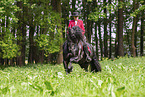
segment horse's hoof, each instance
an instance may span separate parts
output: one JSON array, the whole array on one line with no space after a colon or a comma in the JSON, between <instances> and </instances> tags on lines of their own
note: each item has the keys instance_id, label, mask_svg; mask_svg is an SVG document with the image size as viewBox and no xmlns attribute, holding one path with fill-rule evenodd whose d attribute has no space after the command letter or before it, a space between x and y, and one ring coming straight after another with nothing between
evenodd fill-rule
<instances>
[{"instance_id":1,"label":"horse's hoof","mask_svg":"<svg viewBox=\"0 0 145 97\"><path fill-rule=\"evenodd\" d=\"M72 72L73 68L73 67L72 65L69 69L68 67L68 73Z\"/></svg>"}]
</instances>

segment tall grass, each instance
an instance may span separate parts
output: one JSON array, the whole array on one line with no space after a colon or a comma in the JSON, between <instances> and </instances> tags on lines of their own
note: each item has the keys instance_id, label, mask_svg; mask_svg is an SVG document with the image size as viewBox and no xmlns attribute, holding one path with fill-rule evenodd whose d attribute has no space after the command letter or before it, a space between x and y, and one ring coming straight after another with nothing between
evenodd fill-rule
<instances>
[{"instance_id":1,"label":"tall grass","mask_svg":"<svg viewBox=\"0 0 145 97\"><path fill-rule=\"evenodd\" d=\"M72 73L67 75L64 71L63 65L57 65L53 66L49 64L45 64L41 65L40 64L34 65L30 65L22 67L9 67L1 69L0 70L0 97L48 97L52 96L59 97L72 97L76 96L81 97L144 97L145 95L144 90L145 92L145 57L135 58L130 58L124 57L114 61L108 60L99 61L102 67L102 72L96 73L86 72L80 68L78 64L73 64L74 68Z\"/></svg>"}]
</instances>

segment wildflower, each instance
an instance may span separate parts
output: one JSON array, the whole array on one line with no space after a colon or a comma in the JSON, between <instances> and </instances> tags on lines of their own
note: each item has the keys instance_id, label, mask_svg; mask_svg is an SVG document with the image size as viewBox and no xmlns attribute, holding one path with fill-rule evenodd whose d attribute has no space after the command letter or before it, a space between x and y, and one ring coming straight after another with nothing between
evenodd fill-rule
<instances>
[{"instance_id":1,"label":"wildflower","mask_svg":"<svg viewBox=\"0 0 145 97\"><path fill-rule=\"evenodd\" d=\"M60 72L58 72L58 78L64 78L63 74Z\"/></svg>"}]
</instances>

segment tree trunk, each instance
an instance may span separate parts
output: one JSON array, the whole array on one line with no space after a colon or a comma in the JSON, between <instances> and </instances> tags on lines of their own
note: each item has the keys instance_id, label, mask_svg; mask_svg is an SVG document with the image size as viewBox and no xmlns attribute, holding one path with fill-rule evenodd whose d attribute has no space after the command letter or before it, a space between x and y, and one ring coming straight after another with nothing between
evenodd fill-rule
<instances>
[{"instance_id":1,"label":"tree trunk","mask_svg":"<svg viewBox=\"0 0 145 97\"><path fill-rule=\"evenodd\" d=\"M108 57L108 42L107 44L108 38L107 25L107 18L104 18L104 23L103 21L104 25L104 57ZM104 6L108 5L107 4L106 0L103 0ZM104 12L107 16L107 10L108 9L104 8Z\"/></svg>"},{"instance_id":2,"label":"tree trunk","mask_svg":"<svg viewBox=\"0 0 145 97\"><path fill-rule=\"evenodd\" d=\"M134 17L133 20L132 32L131 41L131 53L133 57L136 57L136 51L135 53L136 49L135 44L134 45L135 41L135 34L137 21L137 17ZM135 11L137 7L137 1L135 0L133 0L133 10Z\"/></svg>"},{"instance_id":3,"label":"tree trunk","mask_svg":"<svg viewBox=\"0 0 145 97\"><path fill-rule=\"evenodd\" d=\"M98 41L97 28L98 24L97 26L98 23L94 21L93 22L95 30L95 37L96 49L96 55L98 60L99 60L98 47ZM95 10L97 7L98 6L96 0L93 0L92 9L93 12L95 12Z\"/></svg>"},{"instance_id":4,"label":"tree trunk","mask_svg":"<svg viewBox=\"0 0 145 97\"><path fill-rule=\"evenodd\" d=\"M91 11L91 6L92 6L91 2L88 2L87 5L87 19L86 32L86 37L89 43L91 43L91 39L92 31L92 21L88 19L88 17Z\"/></svg>"},{"instance_id":5,"label":"tree trunk","mask_svg":"<svg viewBox=\"0 0 145 97\"><path fill-rule=\"evenodd\" d=\"M24 13L23 15L24 11L23 2L19 1L21 2L17 2L17 6L23 10L21 11L19 11L18 14L19 21L18 22L17 36L19 37L17 41L17 42L20 47L20 56L17 57L17 65L21 66L25 65L25 50L24 52L25 48L25 44L26 38L25 40L26 36L26 25L24 23L24 15L23 17Z\"/></svg>"},{"instance_id":6,"label":"tree trunk","mask_svg":"<svg viewBox=\"0 0 145 97\"><path fill-rule=\"evenodd\" d=\"M40 50L39 52L40 58L39 56L39 61L42 65L44 61L44 50Z\"/></svg>"},{"instance_id":7,"label":"tree trunk","mask_svg":"<svg viewBox=\"0 0 145 97\"><path fill-rule=\"evenodd\" d=\"M26 21L25 23L26 13L25 15L26 11L26 9L23 5L23 16L22 20L23 18L22 31L22 38L23 36L22 43L22 61L25 66L25 62L26 50Z\"/></svg>"},{"instance_id":8,"label":"tree trunk","mask_svg":"<svg viewBox=\"0 0 145 97\"><path fill-rule=\"evenodd\" d=\"M29 35L29 50L28 63L32 64L33 62L33 57L34 51L33 53L34 40L33 41L34 33L35 30L34 27L33 23L32 25L33 21L32 19L31 22L29 26L30 26Z\"/></svg>"},{"instance_id":9,"label":"tree trunk","mask_svg":"<svg viewBox=\"0 0 145 97\"><path fill-rule=\"evenodd\" d=\"M100 47L101 57L101 61L103 57L103 47L102 38L101 34L102 36L101 31L101 24L99 20L98 28L99 34L99 39Z\"/></svg>"},{"instance_id":10,"label":"tree trunk","mask_svg":"<svg viewBox=\"0 0 145 97\"><path fill-rule=\"evenodd\" d=\"M61 64L63 61L63 51L62 44L63 46L62 42L60 45L60 49L57 59L57 64ZM60 14L60 25L61 23L61 0L57 0L57 4L58 8L57 6L58 13ZM60 29L60 30L62 34L62 29L61 25L57 28ZM61 35L62 40L63 38L63 36Z\"/></svg>"},{"instance_id":11,"label":"tree trunk","mask_svg":"<svg viewBox=\"0 0 145 97\"><path fill-rule=\"evenodd\" d=\"M60 16L60 21L59 19L60 23L58 24L61 24L61 0L53 0L52 2L53 10L59 14ZM62 46L63 44L61 42L60 46L60 50L58 54L57 60L57 64L61 64L63 61L63 50ZM60 26L62 25L58 26L58 29L62 32L62 27ZM62 33L61 37L62 38L63 38L62 34L63 35Z\"/></svg>"},{"instance_id":12,"label":"tree trunk","mask_svg":"<svg viewBox=\"0 0 145 97\"><path fill-rule=\"evenodd\" d=\"M135 37L134 44L136 49L135 50L136 56L138 56L137 49L137 36L138 38L137 29L137 23L138 19L137 19L136 23L135 26L136 24L135 29Z\"/></svg>"},{"instance_id":13,"label":"tree trunk","mask_svg":"<svg viewBox=\"0 0 145 97\"><path fill-rule=\"evenodd\" d=\"M110 39L110 43L108 44L110 44L109 51L109 59L111 59L112 53L112 34L111 36L112 33L111 28L112 30L111 24L112 24L111 20L112 22L112 17L111 19L112 16L110 12L109 21L109 27L110 37L109 35ZM111 0L109 0L109 4L111 4Z\"/></svg>"},{"instance_id":14,"label":"tree trunk","mask_svg":"<svg viewBox=\"0 0 145 97\"><path fill-rule=\"evenodd\" d=\"M14 26L16 25L12 26L12 28L11 32L13 36L14 38L16 33L16 28L15 30L16 27ZM10 61L10 65L13 66L17 65L14 63L16 63L15 60L17 58L12 58ZM13 43L15 43L14 40Z\"/></svg>"},{"instance_id":15,"label":"tree trunk","mask_svg":"<svg viewBox=\"0 0 145 97\"><path fill-rule=\"evenodd\" d=\"M138 36L137 31L137 24L139 19L138 18L139 15L137 15L135 25L135 39L134 44L136 48L135 52L136 54L136 56L138 56L137 47L137 40ZM139 5L138 0L136 4L136 9L138 9Z\"/></svg>"},{"instance_id":16,"label":"tree trunk","mask_svg":"<svg viewBox=\"0 0 145 97\"><path fill-rule=\"evenodd\" d=\"M62 23L64 27L62 28L65 28L61 31L65 31L65 33L63 33L64 40L66 36L65 26L66 27L68 27L69 23L69 18L68 20L69 15L69 11L70 9L69 4L69 0L65 1L64 0L62 7L62 17L64 20L63 19Z\"/></svg>"},{"instance_id":17,"label":"tree trunk","mask_svg":"<svg viewBox=\"0 0 145 97\"><path fill-rule=\"evenodd\" d=\"M144 51L143 53L144 49L144 45L143 47L144 42L144 38L143 37L145 33L145 11L144 9L141 13L141 30L140 43L140 56L144 56ZM145 2L144 3L145 5Z\"/></svg>"},{"instance_id":18,"label":"tree trunk","mask_svg":"<svg viewBox=\"0 0 145 97\"><path fill-rule=\"evenodd\" d=\"M5 29L5 19L2 19L1 25L2 29L0 29L1 35L0 33L1 37L0 35L0 41L4 40L5 32L6 34ZM3 55L1 47L0 50L0 56L1 54L0 59L0 65L3 65L4 63L4 59L2 57Z\"/></svg>"},{"instance_id":19,"label":"tree trunk","mask_svg":"<svg viewBox=\"0 0 145 97\"><path fill-rule=\"evenodd\" d=\"M72 0L72 8L71 12L72 14L75 10L76 12L75 3L76 5L76 0Z\"/></svg>"},{"instance_id":20,"label":"tree trunk","mask_svg":"<svg viewBox=\"0 0 145 97\"><path fill-rule=\"evenodd\" d=\"M97 23L95 23L95 37L96 49L96 55L98 60L99 60L98 49L98 42L97 29Z\"/></svg>"},{"instance_id":21,"label":"tree trunk","mask_svg":"<svg viewBox=\"0 0 145 97\"><path fill-rule=\"evenodd\" d=\"M119 8L118 11L118 55L120 56L124 56L124 52L123 43L123 8ZM123 0L120 0L118 1L123 3Z\"/></svg>"},{"instance_id":22,"label":"tree trunk","mask_svg":"<svg viewBox=\"0 0 145 97\"><path fill-rule=\"evenodd\" d=\"M39 58L40 60L39 56L40 56L39 52L39 48L36 41L34 41L33 45L34 43L33 50L33 58L35 62L35 64L40 63L40 62ZM38 24L36 24L37 26L36 34L36 38L37 40L40 34L40 30L39 32L40 28ZM30 47L29 46L29 48L30 48Z\"/></svg>"},{"instance_id":23,"label":"tree trunk","mask_svg":"<svg viewBox=\"0 0 145 97\"><path fill-rule=\"evenodd\" d=\"M84 21L82 22L85 24L85 28L86 30L87 22L87 17L86 13L87 15L86 9L87 11L87 0L82 0L83 6L83 11L82 9L83 17ZM86 31L85 34L86 36Z\"/></svg>"},{"instance_id":24,"label":"tree trunk","mask_svg":"<svg viewBox=\"0 0 145 97\"><path fill-rule=\"evenodd\" d=\"M110 20L109 18L110 22L109 25L110 37L110 41L109 45L110 43L109 52L109 58L111 58L112 54L112 34L111 36L112 33L111 28L112 30L111 23L111 13L110 15Z\"/></svg>"}]
</instances>

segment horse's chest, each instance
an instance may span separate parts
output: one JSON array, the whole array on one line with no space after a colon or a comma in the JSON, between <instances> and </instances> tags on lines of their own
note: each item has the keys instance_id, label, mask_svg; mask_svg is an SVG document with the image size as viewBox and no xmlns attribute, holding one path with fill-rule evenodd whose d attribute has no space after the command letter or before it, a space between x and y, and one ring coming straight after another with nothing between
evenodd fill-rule
<instances>
[{"instance_id":1,"label":"horse's chest","mask_svg":"<svg viewBox=\"0 0 145 97\"><path fill-rule=\"evenodd\" d=\"M74 54L72 55L77 55L79 50L79 48L78 44L71 44L70 47L70 52Z\"/></svg>"}]
</instances>

